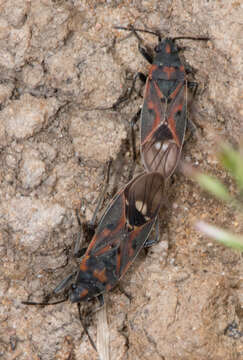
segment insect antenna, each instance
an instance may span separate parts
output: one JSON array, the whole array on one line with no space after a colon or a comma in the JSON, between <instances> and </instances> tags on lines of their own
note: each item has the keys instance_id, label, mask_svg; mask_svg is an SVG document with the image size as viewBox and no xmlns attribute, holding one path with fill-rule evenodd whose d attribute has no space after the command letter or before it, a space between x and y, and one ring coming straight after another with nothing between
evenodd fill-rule
<instances>
[{"instance_id":1,"label":"insect antenna","mask_svg":"<svg viewBox=\"0 0 243 360\"><path fill-rule=\"evenodd\" d=\"M68 299L68 297L65 298L61 300L59 300L55 302L50 303L48 302L39 302L25 301L20 302L25 305L41 305L45 306L50 305L54 305L62 303L67 301Z\"/></svg>"},{"instance_id":2,"label":"insect antenna","mask_svg":"<svg viewBox=\"0 0 243 360\"><path fill-rule=\"evenodd\" d=\"M80 303L77 303L78 310L79 316L80 321L84 331L88 337L88 338L90 342L90 343L95 351L98 352L93 340L92 339L89 333L85 324L81 315L81 308Z\"/></svg>"},{"instance_id":3,"label":"insect antenna","mask_svg":"<svg viewBox=\"0 0 243 360\"><path fill-rule=\"evenodd\" d=\"M179 37L174 37L173 40L188 39L192 40L207 41L211 39L208 37L198 37L182 36L177 36Z\"/></svg>"},{"instance_id":4,"label":"insect antenna","mask_svg":"<svg viewBox=\"0 0 243 360\"><path fill-rule=\"evenodd\" d=\"M137 32L141 32L148 33L154 35L158 37L159 41L161 41L161 34L158 32L144 29L140 29L134 28L131 24L129 27L115 26L114 27L115 29L129 31L133 32L137 38L139 38L140 41L141 39L138 37ZM173 40L188 39L192 40L207 41L211 39L208 37L201 37L183 36L177 36L179 37L174 37Z\"/></svg>"},{"instance_id":5,"label":"insect antenna","mask_svg":"<svg viewBox=\"0 0 243 360\"><path fill-rule=\"evenodd\" d=\"M24 301L20 302L25 305L34 305L32 306L40 305L45 306L50 305L54 305L62 303L67 301L68 299L68 295L67 297L61 300L56 301L51 303L47 302L40 302ZM97 349L94 343L94 342L91 337L83 320L81 314L80 303L77 303L78 310L79 316L80 321L86 335L87 335L90 342L90 343L96 352L97 352Z\"/></svg>"},{"instance_id":6,"label":"insect antenna","mask_svg":"<svg viewBox=\"0 0 243 360\"><path fill-rule=\"evenodd\" d=\"M158 37L159 41L161 41L161 34L158 32L153 31L144 29L140 29L134 28L131 24L129 27L115 26L114 27L115 29L129 31L133 32L137 38L139 38L139 40L141 40L138 36L136 33L138 32L142 32L147 33L154 35Z\"/></svg>"}]
</instances>

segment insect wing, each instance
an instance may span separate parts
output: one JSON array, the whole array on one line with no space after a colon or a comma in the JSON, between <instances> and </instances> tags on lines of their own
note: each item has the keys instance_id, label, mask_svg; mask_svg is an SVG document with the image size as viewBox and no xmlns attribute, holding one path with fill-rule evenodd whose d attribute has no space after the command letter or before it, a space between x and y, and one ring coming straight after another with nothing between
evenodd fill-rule
<instances>
[{"instance_id":1,"label":"insect wing","mask_svg":"<svg viewBox=\"0 0 243 360\"><path fill-rule=\"evenodd\" d=\"M86 255L98 256L104 253L109 252L113 248L119 246L119 240L117 236L124 227L126 222L125 213L125 207L123 191L122 189L118 194L116 194L112 201L111 201L102 217L90 244L86 252Z\"/></svg>"},{"instance_id":2,"label":"insect wing","mask_svg":"<svg viewBox=\"0 0 243 360\"><path fill-rule=\"evenodd\" d=\"M161 174L155 172L142 175L125 190L126 208L127 227L129 230L126 241L122 243L122 252L119 276L120 277L124 275L128 268L135 259L141 249L148 238L158 215L160 207L163 201L164 191L164 180Z\"/></svg>"},{"instance_id":3,"label":"insect wing","mask_svg":"<svg viewBox=\"0 0 243 360\"><path fill-rule=\"evenodd\" d=\"M178 50L172 39L166 38L157 45L156 55L148 75L145 89L144 102L141 115L141 152L144 165L149 172L155 171L160 172L166 178L170 176L176 167L179 160L181 149L183 143L186 126L186 104L187 96L186 75L184 67L181 62L178 54Z\"/></svg>"},{"instance_id":4,"label":"insect wing","mask_svg":"<svg viewBox=\"0 0 243 360\"><path fill-rule=\"evenodd\" d=\"M113 199L103 215L94 235L84 256L81 261L76 279L76 288L70 296L72 302L78 302L82 300L90 299L102 293L111 289L117 283L119 279L117 275L117 258L119 255L120 235L121 231L124 227L125 221L125 206L122 195L124 191L120 191Z\"/></svg>"},{"instance_id":5,"label":"insect wing","mask_svg":"<svg viewBox=\"0 0 243 360\"><path fill-rule=\"evenodd\" d=\"M154 84L149 85L149 88L153 89L147 99L154 99L147 102L146 96L141 117L141 150L142 158L145 168L149 171L156 171L161 173L165 178L170 177L177 165L180 157L181 149L183 144L187 121L186 106L187 89L184 83L180 82L172 94L170 94L169 98L165 98L161 92L156 93ZM160 100L164 98L164 103ZM145 137L145 133L147 133L147 137Z\"/></svg>"},{"instance_id":6,"label":"insect wing","mask_svg":"<svg viewBox=\"0 0 243 360\"><path fill-rule=\"evenodd\" d=\"M163 187L164 183L163 178L159 173L142 174L135 178L122 189L114 198L102 217L95 234L86 252L85 256L88 260L95 259L92 264L99 267L99 271L104 271L107 282L106 289L108 290L114 286L119 279L125 272L137 255L148 237L158 214L163 197Z\"/></svg>"}]
</instances>

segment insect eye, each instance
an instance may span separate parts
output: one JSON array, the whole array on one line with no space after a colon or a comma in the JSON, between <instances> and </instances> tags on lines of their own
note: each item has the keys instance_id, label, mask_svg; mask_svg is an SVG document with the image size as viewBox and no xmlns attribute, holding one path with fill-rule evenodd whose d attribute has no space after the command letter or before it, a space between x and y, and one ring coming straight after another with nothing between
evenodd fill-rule
<instances>
[{"instance_id":1,"label":"insect eye","mask_svg":"<svg viewBox=\"0 0 243 360\"><path fill-rule=\"evenodd\" d=\"M78 287L77 286L76 284L72 284L71 287L72 290L74 290Z\"/></svg>"},{"instance_id":2,"label":"insect eye","mask_svg":"<svg viewBox=\"0 0 243 360\"><path fill-rule=\"evenodd\" d=\"M156 45L154 49L154 51L158 53L160 50L159 45Z\"/></svg>"}]
</instances>

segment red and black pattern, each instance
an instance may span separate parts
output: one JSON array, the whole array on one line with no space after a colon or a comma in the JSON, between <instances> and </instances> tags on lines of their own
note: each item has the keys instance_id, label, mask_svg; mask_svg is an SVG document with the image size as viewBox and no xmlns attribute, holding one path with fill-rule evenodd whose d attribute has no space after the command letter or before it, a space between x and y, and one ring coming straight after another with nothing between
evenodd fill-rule
<instances>
[{"instance_id":1,"label":"red and black pattern","mask_svg":"<svg viewBox=\"0 0 243 360\"><path fill-rule=\"evenodd\" d=\"M158 171L166 178L170 176L174 172L179 160L187 123L187 86L186 73L184 67L181 63L176 45L172 39L166 37L156 48L156 55L154 59L147 78L144 97L144 102L141 115L141 154L144 165L147 171Z\"/></svg>"},{"instance_id":2,"label":"red and black pattern","mask_svg":"<svg viewBox=\"0 0 243 360\"><path fill-rule=\"evenodd\" d=\"M162 176L158 173L141 174L135 178L124 187L113 199L102 217L95 234L81 262L75 282L70 288L69 295L71 302L77 302L90 299L112 289L118 282L128 269L147 240L158 215L159 210L162 203L164 181Z\"/></svg>"},{"instance_id":3,"label":"red and black pattern","mask_svg":"<svg viewBox=\"0 0 243 360\"><path fill-rule=\"evenodd\" d=\"M132 31L139 41L139 51L151 65L148 75L137 73L144 82L147 77L145 88L144 99L141 114L140 136L141 140L140 147L142 160L146 170L149 172L159 172L163 175L165 179L171 176L175 170L179 161L184 140L185 133L187 126L188 88L194 88L194 92L198 85L194 82L189 82L187 78L187 72L190 72L189 68L186 70L179 57L179 50L174 40L182 39L201 40L210 40L206 37L178 37L172 38L168 37L161 40L161 36L157 33L149 30L136 29L131 26L127 28L118 26L117 29ZM155 54L154 59L141 45L142 41L136 32L143 32L152 34L157 36L159 40L158 45L154 48Z\"/></svg>"}]
</instances>

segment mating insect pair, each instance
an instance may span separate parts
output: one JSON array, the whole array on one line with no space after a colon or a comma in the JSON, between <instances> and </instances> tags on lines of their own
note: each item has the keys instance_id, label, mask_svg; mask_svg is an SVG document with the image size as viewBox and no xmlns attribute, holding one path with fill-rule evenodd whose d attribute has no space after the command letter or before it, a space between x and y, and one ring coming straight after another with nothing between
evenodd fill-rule
<instances>
[{"instance_id":1,"label":"mating insect pair","mask_svg":"<svg viewBox=\"0 0 243 360\"><path fill-rule=\"evenodd\" d=\"M78 304L79 316L83 325L80 309L80 302L98 297L102 303L102 294L112 289L125 273L143 247L147 244L151 244L149 237L154 225L157 221L159 212L164 196L164 185L165 179L172 175L179 161L187 123L187 87L191 85L186 78L186 71L179 58L177 48L174 42L177 39L195 39L190 37L167 38L161 41L160 36L153 32L118 27L121 29L133 31L140 41L136 31L144 31L158 36L159 42L155 49L156 54L154 59L139 45L140 51L147 60L152 63L146 83L143 108L141 114L141 152L144 165L148 173L137 176L118 192L108 206L84 255L77 271L66 279L57 287L55 292L59 292L68 285L67 294L63 300L48 304L55 304L69 300ZM36 305L47 305L48 303L27 302L23 304ZM96 348L85 327L84 328L93 347ZM208 38L196 38L196 40L208 40Z\"/></svg>"}]
</instances>

